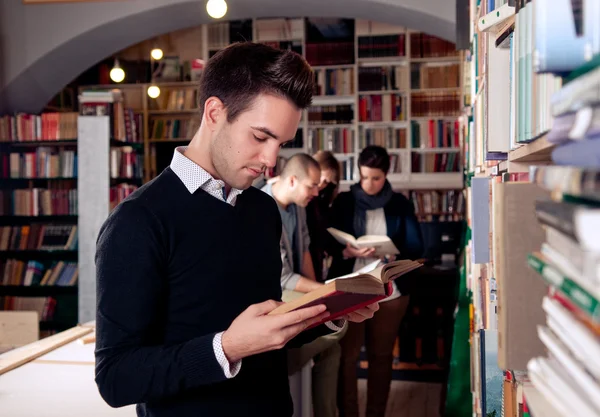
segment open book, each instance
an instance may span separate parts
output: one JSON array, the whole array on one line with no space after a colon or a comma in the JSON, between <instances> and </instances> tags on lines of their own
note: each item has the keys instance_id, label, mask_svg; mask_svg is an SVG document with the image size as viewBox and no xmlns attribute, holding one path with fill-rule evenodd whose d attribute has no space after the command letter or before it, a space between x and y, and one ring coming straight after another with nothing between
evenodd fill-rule
<instances>
[{"instance_id":1,"label":"open book","mask_svg":"<svg viewBox=\"0 0 600 417\"><path fill-rule=\"evenodd\" d=\"M374 256L396 255L400 253L390 238L384 235L365 235L358 238L337 229L330 227L327 230L337 241L345 246L349 243L349 244L358 249L365 248L375 248L375 252Z\"/></svg>"},{"instance_id":2,"label":"open book","mask_svg":"<svg viewBox=\"0 0 600 417\"><path fill-rule=\"evenodd\" d=\"M270 315L286 313L298 309L315 305L325 304L330 315L323 321L329 321L364 307L387 297L393 292L392 281L422 266L419 262L411 260L401 260L384 264L380 260L370 264L356 272L327 281L323 286L286 303L281 305L269 313ZM322 323L317 323L313 327L317 325Z\"/></svg>"}]
</instances>

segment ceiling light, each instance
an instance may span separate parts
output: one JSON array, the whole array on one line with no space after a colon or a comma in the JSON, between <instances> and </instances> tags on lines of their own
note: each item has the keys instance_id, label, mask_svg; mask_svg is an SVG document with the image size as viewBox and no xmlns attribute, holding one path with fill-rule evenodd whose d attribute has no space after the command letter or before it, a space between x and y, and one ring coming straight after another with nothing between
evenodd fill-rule
<instances>
[{"instance_id":1,"label":"ceiling light","mask_svg":"<svg viewBox=\"0 0 600 417\"><path fill-rule=\"evenodd\" d=\"M212 18L219 19L225 15L227 11L227 3L223 0L208 0L206 6L207 12Z\"/></svg>"},{"instance_id":2,"label":"ceiling light","mask_svg":"<svg viewBox=\"0 0 600 417\"><path fill-rule=\"evenodd\" d=\"M151 57L155 60L159 60L163 57L163 53L162 49L158 48L154 48L151 52Z\"/></svg>"},{"instance_id":3,"label":"ceiling light","mask_svg":"<svg viewBox=\"0 0 600 417\"><path fill-rule=\"evenodd\" d=\"M110 77L113 82L118 83L122 82L125 78L125 74L124 70L120 67L118 59L115 59L114 65L110 72Z\"/></svg>"},{"instance_id":4,"label":"ceiling light","mask_svg":"<svg viewBox=\"0 0 600 417\"><path fill-rule=\"evenodd\" d=\"M148 89L147 92L148 96L154 99L158 97L160 94L160 89L159 87L155 85L151 85Z\"/></svg>"}]
</instances>

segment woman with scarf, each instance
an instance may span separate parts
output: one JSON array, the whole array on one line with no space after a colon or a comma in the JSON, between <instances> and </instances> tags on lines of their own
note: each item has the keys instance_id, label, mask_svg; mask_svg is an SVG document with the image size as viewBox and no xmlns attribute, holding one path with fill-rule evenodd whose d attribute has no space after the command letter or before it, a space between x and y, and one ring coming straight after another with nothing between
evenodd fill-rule
<instances>
[{"instance_id":1,"label":"woman with scarf","mask_svg":"<svg viewBox=\"0 0 600 417\"><path fill-rule=\"evenodd\" d=\"M349 192L340 193L333 203L330 226L358 237L365 235L388 235L400 252L395 259L419 259L423 254L423 240L412 202L401 194L394 192L386 177L390 167L390 156L384 148L377 146L368 146L359 154L358 165L360 173L360 182L352 186ZM338 385L338 404L340 417L358 417L357 363L362 345L366 346L368 365L368 380L366 417L384 417L392 378L393 345L399 332L400 324L408 306L409 298L406 289L393 282L394 289L391 295L380 302L380 308L373 318L365 323L350 323L346 334L340 342L342 352ZM328 276L329 279L356 271L375 260L372 248L356 249L350 246L344 247L338 244Z\"/></svg>"}]
</instances>

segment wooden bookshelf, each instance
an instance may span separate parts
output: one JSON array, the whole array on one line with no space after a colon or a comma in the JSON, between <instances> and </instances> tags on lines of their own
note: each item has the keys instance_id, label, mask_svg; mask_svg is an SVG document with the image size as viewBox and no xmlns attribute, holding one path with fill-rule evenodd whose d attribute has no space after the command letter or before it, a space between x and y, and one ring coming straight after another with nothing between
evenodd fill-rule
<instances>
[{"instance_id":1,"label":"wooden bookshelf","mask_svg":"<svg viewBox=\"0 0 600 417\"><path fill-rule=\"evenodd\" d=\"M61 249L46 250L42 244L49 235L54 240L64 228L72 237L78 222L76 194L78 142L77 138L77 112L48 111L38 115L17 115L0 117L0 165L8 169L0 173L0 233L2 244L0 251L0 310L20 310L24 308L38 312L40 334L48 334L76 324L77 285L62 285L70 276L76 271L77 253L71 242ZM55 270L54 281L47 285L37 285L45 277L51 277ZM61 285L55 285L60 279Z\"/></svg>"},{"instance_id":2,"label":"wooden bookshelf","mask_svg":"<svg viewBox=\"0 0 600 417\"><path fill-rule=\"evenodd\" d=\"M509 153L509 161L513 162L528 163L533 163L546 162L551 160L551 153L555 146L547 140L546 135L544 135L539 138L527 144L521 146Z\"/></svg>"},{"instance_id":3,"label":"wooden bookshelf","mask_svg":"<svg viewBox=\"0 0 600 417\"><path fill-rule=\"evenodd\" d=\"M330 149L354 166L363 145L361 138L368 134L381 136L384 128L404 129L406 145L402 148L388 147L390 152L400 158L401 175L390 176L395 189L429 188L437 183L440 188L459 188L463 186L461 153L457 153L459 159L451 172L431 172L431 168L414 173L410 151L426 154L426 150L411 147L412 122L426 124L430 120L454 122L463 107L458 104L449 112L427 113L427 102L454 97L459 104L464 102L462 79L462 55L453 50L447 42L406 28L361 20L353 20L354 30L342 44L352 46L352 55L347 56L348 62L324 63L320 61L313 65L317 83L322 89L314 96L311 108L305 111L299 127L300 147L287 148L281 154L286 158L297 152L313 153L320 149ZM164 169L170 160L174 147L184 145L191 139L199 121L195 95L196 81L177 82L156 80L152 83L102 86L85 86L86 90L95 89L120 88L123 92L126 107L130 107L143 117L144 182L148 181ZM202 25L202 59L206 60L217 51L237 39L236 31L249 31L246 39L286 47L291 40L309 61L319 57L306 52L311 48L331 48L314 41L307 30L308 25L318 28L318 21L307 18L255 19L246 21L222 22ZM426 85L411 88L411 68L425 75L431 72L430 83L438 79L434 67L456 68L456 82L447 87L431 88ZM400 99L401 114L374 118L360 116L361 101L373 100L384 110L386 104ZM388 71L390 75L398 79L395 86L378 84L375 88L365 88L363 74L380 70ZM326 107L333 107L349 115L346 119L340 119L340 123L323 125L311 119ZM352 136L350 148L345 144L341 153L334 145L336 131L348 128ZM343 190L357 180L357 168L344 177ZM462 134L451 149L437 148L431 152L443 154L462 147ZM160 88L158 99L151 99L146 93L151 84ZM338 77L337 85L326 85L327 74ZM374 49L378 42L392 46L382 51ZM442 53L434 54L428 51L438 44ZM314 135L322 135L320 145L315 146ZM419 103L422 109L420 114L414 113ZM174 106L177 93L179 108ZM411 45L419 48L411 52ZM179 126L173 129L175 121Z\"/></svg>"}]
</instances>

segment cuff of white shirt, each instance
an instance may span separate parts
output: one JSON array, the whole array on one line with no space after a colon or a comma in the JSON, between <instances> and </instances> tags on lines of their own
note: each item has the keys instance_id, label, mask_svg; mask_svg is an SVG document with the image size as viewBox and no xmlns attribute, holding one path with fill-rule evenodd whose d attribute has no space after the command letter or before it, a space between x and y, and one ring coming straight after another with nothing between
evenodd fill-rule
<instances>
[{"instance_id":1,"label":"cuff of white shirt","mask_svg":"<svg viewBox=\"0 0 600 417\"><path fill-rule=\"evenodd\" d=\"M216 359L220 365L223 370L224 374L227 379L231 379L237 375L241 369L242 361L240 360L234 363L230 363L224 353L222 346L222 340L221 342L223 332L216 334L213 339L213 347Z\"/></svg>"},{"instance_id":2,"label":"cuff of white shirt","mask_svg":"<svg viewBox=\"0 0 600 417\"><path fill-rule=\"evenodd\" d=\"M345 319L337 319L339 320L325 322L324 324L331 330L337 332L342 330L346 324L347 320Z\"/></svg>"}]
</instances>

